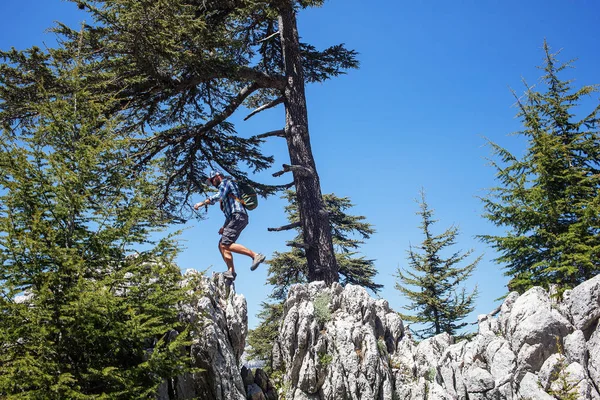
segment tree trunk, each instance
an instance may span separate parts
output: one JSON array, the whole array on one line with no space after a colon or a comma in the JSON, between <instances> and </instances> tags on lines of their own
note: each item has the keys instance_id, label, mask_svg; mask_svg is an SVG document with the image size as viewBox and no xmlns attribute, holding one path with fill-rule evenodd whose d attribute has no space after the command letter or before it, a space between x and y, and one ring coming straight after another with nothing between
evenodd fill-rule
<instances>
[{"instance_id":1,"label":"tree trunk","mask_svg":"<svg viewBox=\"0 0 600 400\"><path fill-rule=\"evenodd\" d=\"M338 269L334 253L329 218L324 207L319 179L311 149L308 127L308 121L303 72L295 13L292 0L283 0L280 7L279 20L279 28L283 54L285 74L287 81L285 92L286 123L285 132L290 159L292 165L302 167L293 171L299 214L303 232L303 240L309 247L305 250L308 266L308 281L324 280L328 285L339 280Z\"/></svg>"}]
</instances>

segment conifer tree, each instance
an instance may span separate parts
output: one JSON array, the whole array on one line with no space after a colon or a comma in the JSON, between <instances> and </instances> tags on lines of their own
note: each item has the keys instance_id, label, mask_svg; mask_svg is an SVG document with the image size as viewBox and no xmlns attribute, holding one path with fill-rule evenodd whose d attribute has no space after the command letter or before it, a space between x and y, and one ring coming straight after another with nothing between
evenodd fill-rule
<instances>
[{"instance_id":1,"label":"conifer tree","mask_svg":"<svg viewBox=\"0 0 600 400\"><path fill-rule=\"evenodd\" d=\"M322 197L332 225L332 233L342 285L349 283L362 286L376 293L384 286L374 282L376 271L373 260L358 255L358 249L374 232L372 226L366 222L364 216L354 216L346 213L353 205L348 197L339 197L334 194L327 194ZM292 246L292 250L285 252L275 252L274 256L268 261L269 267L269 274L268 283L274 286L273 291L269 297L273 302L263 302L258 315L260 322L257 328L249 332L248 341L251 346L249 353L252 358L270 363L273 343L277 336L283 310L283 304L286 300L289 287L297 283L304 283L308 281L308 271L306 257L304 249ZM301 240L301 233L299 229L299 220L298 209L293 191L288 191L285 196L288 202L286 209L289 224L280 228L270 228L274 231L296 229L297 235L293 241Z\"/></svg>"},{"instance_id":2,"label":"conifer tree","mask_svg":"<svg viewBox=\"0 0 600 400\"><path fill-rule=\"evenodd\" d=\"M495 143L491 143L495 156L500 160L493 162L501 186L493 188L483 200L486 212L485 217L498 226L506 229L506 233L481 236L484 241L491 244L499 253L497 262L504 265L506 275L510 277L508 288L521 293L533 286L547 287L551 284L557 284L563 289L571 288L597 274L600 270L600 138L598 127L598 104L588 113L576 108L583 100L597 91L597 86L586 86L574 91L570 81L561 80L559 75L571 66L571 62L561 64L557 59L557 54L552 54L548 44L544 41L544 74L539 85L527 88L524 98L516 97L523 129L519 134L527 139L527 149L520 159Z\"/></svg>"},{"instance_id":3,"label":"conifer tree","mask_svg":"<svg viewBox=\"0 0 600 400\"><path fill-rule=\"evenodd\" d=\"M401 315L404 320L423 324L425 328L414 330L419 337L424 338L445 332L454 335L468 323L461 322L474 308L474 301L477 294L476 287L469 295L464 287L457 293L457 289L472 273L481 259L480 255L474 261L462 267L457 266L472 254L472 250L465 252L454 252L445 258L444 251L455 244L459 232L457 227L453 226L436 236L432 231L432 226L438 221L433 218L433 212L427 204L424 191L421 191L420 210L417 214L422 218L420 227L424 236L423 242L418 246L410 246L408 253L408 269L398 268L396 287L411 303L403 308L413 313Z\"/></svg>"},{"instance_id":4,"label":"conifer tree","mask_svg":"<svg viewBox=\"0 0 600 400\"><path fill-rule=\"evenodd\" d=\"M15 51L1 54L7 62L0 67L0 348L0 398L31 399L147 398L155 395L159 384L190 369L189 357L181 352L187 337L186 329L178 320L177 302L184 300L180 271L172 262L177 249L172 241L165 239L153 244L149 236L166 222L150 202L157 190L146 172L132 177L125 158L127 146L115 133L124 121L105 118L107 108L114 106L113 97L90 89L79 73L80 65L60 62L60 57L46 55L32 48L26 55ZM15 88L25 79L30 82L19 90L20 99L11 98ZM36 65L28 69L16 68L25 58Z\"/></svg>"},{"instance_id":5,"label":"conifer tree","mask_svg":"<svg viewBox=\"0 0 600 400\"><path fill-rule=\"evenodd\" d=\"M61 24L55 30L60 35L64 58L72 58L76 52L89 61L84 73L89 84L99 91L113 93L118 100L107 113L121 115L128 124L120 129L125 133L136 132L138 140L132 154L136 155L139 168L146 168L151 160L160 160L163 177L162 193L158 200L162 208L178 218L185 218L193 203L191 197L206 190L204 179L208 169L218 168L241 180L248 180L247 171L260 171L272 166L273 158L261 152L260 144L268 138L279 137L286 139L290 160L276 176L292 171L293 182L275 186L253 183L264 195L294 185L297 197L310 280L339 281L329 223L322 199L319 179L310 143L305 92L305 83L322 82L358 65L355 52L338 45L321 50L300 41L296 21L297 11L322 5L324 0L185 0L156 1L138 0L71 0L89 13L93 21L86 25L82 37L74 30ZM252 110L246 118L279 105L285 108L285 123L248 138L238 135L230 118L236 111L243 112L245 106ZM32 64L35 59L25 59L23 63Z\"/></svg>"}]
</instances>

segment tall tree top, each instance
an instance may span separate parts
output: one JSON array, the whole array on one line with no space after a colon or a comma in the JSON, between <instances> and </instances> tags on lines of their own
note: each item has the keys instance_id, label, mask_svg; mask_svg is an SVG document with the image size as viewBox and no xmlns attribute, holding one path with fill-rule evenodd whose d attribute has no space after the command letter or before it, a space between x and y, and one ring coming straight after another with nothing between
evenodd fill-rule
<instances>
[{"instance_id":1,"label":"tall tree top","mask_svg":"<svg viewBox=\"0 0 600 400\"><path fill-rule=\"evenodd\" d=\"M70 27L60 23L52 30L59 35L59 48L46 52L33 48L23 52L11 51L0 54L12 69L9 81L1 82L3 99L11 99L0 104L1 122L9 123L33 117L27 113L27 104L40 95L39 81L43 79L45 87L54 84L55 72L52 67L52 59L79 60L82 78L94 91L114 93L118 100L110 113L123 115L128 122L123 133L137 136L139 140L133 152L142 167L154 159L161 158L166 177L161 204L175 212L184 204L191 205L190 194L204 191L203 179L207 170L215 166L240 179L247 179L247 171L259 171L270 167L274 161L272 156L263 154L259 145L269 136L283 136L282 127L247 138L237 136L234 125L227 119L239 109L246 108L259 112L284 102L285 76L282 47L279 35L279 16L281 7L292 5L296 10L322 5L323 1L191 0L148 1L144 0L70 0L87 11L92 20L81 27ZM321 82L358 66L355 52L339 44L320 51L310 44L300 43L304 82ZM265 194L283 188L255 182L258 189Z\"/></svg>"}]
</instances>

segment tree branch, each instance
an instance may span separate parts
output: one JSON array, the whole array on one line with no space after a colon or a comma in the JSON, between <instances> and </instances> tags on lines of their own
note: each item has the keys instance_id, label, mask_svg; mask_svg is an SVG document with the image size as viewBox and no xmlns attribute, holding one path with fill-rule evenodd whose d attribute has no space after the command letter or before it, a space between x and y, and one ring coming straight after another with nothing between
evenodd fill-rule
<instances>
[{"instance_id":1,"label":"tree branch","mask_svg":"<svg viewBox=\"0 0 600 400\"><path fill-rule=\"evenodd\" d=\"M257 114L263 111L276 106L284 101L284 97L280 97L276 99L253 110L249 115L244 118L244 121L248 120L248 119Z\"/></svg>"},{"instance_id":2,"label":"tree branch","mask_svg":"<svg viewBox=\"0 0 600 400\"><path fill-rule=\"evenodd\" d=\"M175 139L172 137L180 131L179 127L171 131L171 134L164 132L152 138L151 141L162 141L151 147L153 149L151 157L146 157L148 160L168 146L184 142L185 141L192 137L196 137L209 131L224 121L236 111L246 98L261 86L255 82L254 82L241 89L239 93L235 96L225 108L225 109L204 124L191 129L187 133L178 135Z\"/></svg>"},{"instance_id":3,"label":"tree branch","mask_svg":"<svg viewBox=\"0 0 600 400\"><path fill-rule=\"evenodd\" d=\"M485 315L480 318L477 319L479 320L470 324L472 325L476 325L494 316L500 312L502 307L502 305L499 306L491 312Z\"/></svg>"},{"instance_id":4,"label":"tree branch","mask_svg":"<svg viewBox=\"0 0 600 400\"><path fill-rule=\"evenodd\" d=\"M251 80L259 84L263 88L273 88L283 90L285 89L287 82L286 77L279 75L270 75L260 71L254 69L249 67L242 66L238 68L236 72L232 74L233 76L227 78L236 78L240 79Z\"/></svg>"},{"instance_id":5,"label":"tree branch","mask_svg":"<svg viewBox=\"0 0 600 400\"><path fill-rule=\"evenodd\" d=\"M257 135L252 138L260 139L277 136L278 137L285 137L285 130L283 129L279 130L276 130Z\"/></svg>"},{"instance_id":6,"label":"tree branch","mask_svg":"<svg viewBox=\"0 0 600 400\"><path fill-rule=\"evenodd\" d=\"M279 30L270 35L258 41L257 44L260 43L267 41L280 34Z\"/></svg>"},{"instance_id":7,"label":"tree branch","mask_svg":"<svg viewBox=\"0 0 600 400\"><path fill-rule=\"evenodd\" d=\"M305 243L295 242L290 241L286 243L286 245L292 247L301 248L305 250L309 249L311 247L310 245Z\"/></svg>"},{"instance_id":8,"label":"tree branch","mask_svg":"<svg viewBox=\"0 0 600 400\"><path fill-rule=\"evenodd\" d=\"M273 177L278 177L282 175L287 172L294 172L300 175L305 177L314 175L314 171L311 168L297 165L291 165L283 164L282 166L283 170L272 174Z\"/></svg>"},{"instance_id":9,"label":"tree branch","mask_svg":"<svg viewBox=\"0 0 600 400\"><path fill-rule=\"evenodd\" d=\"M260 84L254 82L241 89L239 93L236 95L222 112L218 114L211 120L206 123L193 134L195 135L205 133L221 123L234 113L247 97L255 91L260 88Z\"/></svg>"},{"instance_id":10,"label":"tree branch","mask_svg":"<svg viewBox=\"0 0 600 400\"><path fill-rule=\"evenodd\" d=\"M301 226L301 222L297 222L290 224L276 228L268 228L268 231L271 232L285 231L297 228Z\"/></svg>"}]
</instances>

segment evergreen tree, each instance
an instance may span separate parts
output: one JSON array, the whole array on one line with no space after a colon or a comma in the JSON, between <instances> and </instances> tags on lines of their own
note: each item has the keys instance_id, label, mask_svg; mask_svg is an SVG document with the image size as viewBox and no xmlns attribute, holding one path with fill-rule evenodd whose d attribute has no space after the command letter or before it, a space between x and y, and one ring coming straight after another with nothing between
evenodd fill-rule
<instances>
[{"instance_id":1,"label":"evergreen tree","mask_svg":"<svg viewBox=\"0 0 600 400\"><path fill-rule=\"evenodd\" d=\"M495 155L501 162L493 162L501 186L493 188L488 196L483 199L486 212L485 217L496 225L508 229L505 234L480 236L499 252L498 262L505 265L505 275L510 277L508 288L521 293L533 286L547 287L556 283L563 289L571 288L597 274L600 270L600 138L598 127L598 112L600 104L579 120L575 115L577 107L585 97L597 92L597 86L584 86L578 90L571 89L571 81L560 80L559 75L572 64L561 64L544 41L545 56L541 84L536 86L537 90L528 87L523 99L516 97L523 129L519 134L527 138L528 146L524 155L519 159L502 147L491 143Z\"/></svg>"},{"instance_id":2,"label":"evergreen tree","mask_svg":"<svg viewBox=\"0 0 600 400\"><path fill-rule=\"evenodd\" d=\"M474 301L477 294L476 288L468 295L464 286L458 294L457 286L464 282L472 273L481 259L480 255L474 261L462 267L456 266L472 254L472 249L462 254L458 251L453 253L448 257L444 259L443 250L455 245L458 234L458 227L452 226L439 235L434 235L432 231L432 225L438 221L433 218L433 212L427 204L424 191L421 191L420 210L417 214L421 217L422 221L420 227L424 235L424 239L420 246L410 246L408 253L408 264L410 269L397 269L397 275L399 279L395 287L412 302L403 308L414 313L410 315L401 314L402 318L408 321L425 324L424 328L414 332L420 337L424 338L445 332L454 335L468 323L461 322L474 308Z\"/></svg>"},{"instance_id":3,"label":"evergreen tree","mask_svg":"<svg viewBox=\"0 0 600 400\"><path fill-rule=\"evenodd\" d=\"M177 302L185 299L179 270L172 262L177 249L171 239L152 244L149 237L165 223L149 200L157 192L146 173L131 177L125 151L127 143L114 134L124 121L106 118L106 109L114 106L113 97L90 89L79 73L80 63L60 62L60 57L46 55L33 48L25 54L14 51L2 54L6 62L0 69L0 285L0 397L22 399L146 398L155 395L159 384L190 369L189 357L180 352L188 337L185 328L178 320ZM35 67L21 70L24 60L35 63ZM30 84L21 86L18 100L12 96L25 79ZM136 246L149 249L135 256L132 250Z\"/></svg>"},{"instance_id":4,"label":"evergreen tree","mask_svg":"<svg viewBox=\"0 0 600 400\"><path fill-rule=\"evenodd\" d=\"M342 286L348 283L362 286L376 293L384 286L373 282L376 272L374 261L358 255L357 249L374 233L372 226L366 222L364 216L355 216L348 214L347 210L353 206L349 198L339 197L334 194L327 194L322 197L332 225L332 233ZM308 271L306 255L304 249L292 246L292 250L285 252L276 252L269 262L269 274L268 283L275 286L270 297L273 302L263 302L258 316L260 320L259 326L249 332L248 341L251 346L249 353L252 358L265 361L270 363L273 343L277 337L279 325L283 311L283 307L289 288L292 284L308 282ZM298 209L293 191L288 191L285 196L289 203L286 209L289 224L283 227L269 229L275 231L296 229L298 234L292 242L297 243L301 238Z\"/></svg>"},{"instance_id":5,"label":"evergreen tree","mask_svg":"<svg viewBox=\"0 0 600 400\"><path fill-rule=\"evenodd\" d=\"M134 150L140 168L146 167L148 162L160 159L164 177L160 205L174 216L184 217L192 205L191 196L205 191L204 178L206 170L215 166L240 180L247 180L246 170L259 171L271 166L274 158L261 152L260 145L267 137L283 137L287 143L290 161L277 176L292 171L300 215L310 280L339 281L328 217L324 210L319 179L311 150L304 83L322 82L357 66L356 53L338 45L319 51L313 46L300 42L296 24L296 15L299 10L322 5L323 0L183 0L158 1L138 0L71 0L89 13L93 21L85 27L82 38L75 30L61 24L54 30L61 35L63 57L72 58L76 52L89 61L84 72L89 84L104 92L110 91L118 100L108 112L122 116L128 125L120 127L125 132L142 132ZM285 107L285 126L247 138L239 136L230 120L233 113L243 107L256 108L247 117L281 104ZM253 182L265 195L289 185L269 186ZM33 63L35 59L26 59L23 63Z\"/></svg>"}]
</instances>

